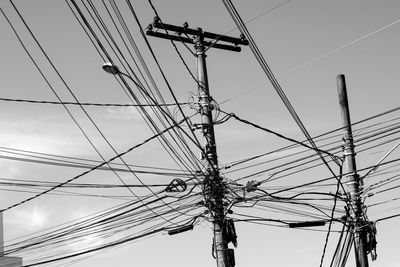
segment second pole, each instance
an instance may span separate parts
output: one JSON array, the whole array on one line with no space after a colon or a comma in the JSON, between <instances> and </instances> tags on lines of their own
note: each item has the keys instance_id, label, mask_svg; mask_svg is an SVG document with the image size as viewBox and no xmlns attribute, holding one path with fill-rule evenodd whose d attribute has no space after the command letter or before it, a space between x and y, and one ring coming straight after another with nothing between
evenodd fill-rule
<instances>
[{"instance_id":1,"label":"second pole","mask_svg":"<svg viewBox=\"0 0 400 267\"><path fill-rule=\"evenodd\" d=\"M366 233L364 229L365 224L363 206L360 196L362 187L362 181L357 173L357 170L355 156L356 155L353 142L353 137L350 116L345 78L343 74L337 75L337 86L343 124L344 140L344 154L348 172L348 178L345 180L349 187L350 201L349 205L351 225L353 229L356 264L357 267L368 267L368 265Z\"/></svg>"}]
</instances>

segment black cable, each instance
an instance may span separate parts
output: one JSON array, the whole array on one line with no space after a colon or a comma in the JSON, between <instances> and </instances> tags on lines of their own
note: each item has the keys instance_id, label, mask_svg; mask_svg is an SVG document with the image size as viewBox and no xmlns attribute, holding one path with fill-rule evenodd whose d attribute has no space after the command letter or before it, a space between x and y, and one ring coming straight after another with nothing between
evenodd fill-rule
<instances>
[{"instance_id":1,"label":"black cable","mask_svg":"<svg viewBox=\"0 0 400 267\"><path fill-rule=\"evenodd\" d=\"M241 122L252 126L256 128L272 134L288 141L293 142L297 144L302 146L320 153L323 153L329 155L334 161L336 160L334 159L339 160L340 158L326 151L320 149L315 146L312 147L294 139L290 138L271 130L258 125L247 120L241 118L236 115L237 114L231 113L227 113L223 111L219 111Z\"/></svg>"},{"instance_id":2,"label":"black cable","mask_svg":"<svg viewBox=\"0 0 400 267\"><path fill-rule=\"evenodd\" d=\"M234 21L241 32L247 39L249 43L250 48L260 65L264 72L267 76L271 83L293 118L311 145L315 150L324 164L328 169L331 173L339 182L339 179L334 172L322 154L318 149L310 134L309 134L304 125L298 116L295 110L291 104L288 99L274 75L261 53L246 26L235 8L230 0L222 0L223 3ZM334 159L336 158L332 158L333 162L339 165L341 164Z\"/></svg>"},{"instance_id":3,"label":"black cable","mask_svg":"<svg viewBox=\"0 0 400 267\"><path fill-rule=\"evenodd\" d=\"M337 259L339 252L340 247L341 249L343 237L344 235L344 231L346 226L347 225L343 224L342 229L340 232L339 240L338 240L336 248L331 261L330 267L333 267L333 262L334 264L335 259Z\"/></svg>"},{"instance_id":4,"label":"black cable","mask_svg":"<svg viewBox=\"0 0 400 267\"><path fill-rule=\"evenodd\" d=\"M143 145L156 138L160 135L172 129L172 127L171 127L164 130L160 133L151 137L140 143L119 154L104 162L92 168L91 169L71 178L66 181L59 184L55 186L36 195L26 199L1 210L1 212L3 212L9 210L39 197L58 188L75 180L101 167L109 163L118 158L119 158L135 149Z\"/></svg>"},{"instance_id":5,"label":"black cable","mask_svg":"<svg viewBox=\"0 0 400 267\"><path fill-rule=\"evenodd\" d=\"M40 104L44 104L65 105L69 105L90 106L111 107L142 107L163 106L170 106L183 105L187 105L190 103L188 102L184 103L180 103L174 104L176 103L162 104L122 104L104 103L100 103L74 102L70 102L62 101L64 102L48 101L38 100L18 99L4 98L0 98L0 101L11 102L29 103Z\"/></svg>"},{"instance_id":6,"label":"black cable","mask_svg":"<svg viewBox=\"0 0 400 267\"><path fill-rule=\"evenodd\" d=\"M125 32L128 37L130 42L134 49L141 63L149 77L153 81L152 83L158 93L158 95L163 102L163 99L152 77L150 72L149 72L145 63L126 25L115 3L110 1L110 3L113 3L112 8L113 6L114 11L117 16L120 23L124 29ZM131 69L124 56L118 47L112 36L106 28L104 22L102 22L103 27L114 44L117 48L129 68L134 75L136 80L140 83L138 87L144 88L137 77L132 69ZM119 31L107 7L103 0L103 3L107 10L119 34L125 45L126 44ZM138 66L131 53L129 52L136 65L137 68L141 74L147 85L148 86L147 82L144 77ZM163 124L163 122L159 116L157 110L153 109L154 112L158 117ZM100 21L101 19L99 15L98 16L96 10L96 15ZM173 146L169 146L172 151L174 151ZM91 3L92 9L95 9L94 5ZM169 113L169 109L166 109L165 112ZM157 128L157 126L153 123L153 127ZM165 138L165 143L168 144L167 140ZM154 99L154 96L150 90L150 92ZM143 90L139 91L143 94ZM149 121L150 119L149 115L148 117Z\"/></svg>"},{"instance_id":7,"label":"black cable","mask_svg":"<svg viewBox=\"0 0 400 267\"><path fill-rule=\"evenodd\" d=\"M107 55L108 60L112 62L111 58L110 57L107 53L104 47L96 36L93 30L90 26L88 22L85 18L84 16L77 5L76 5L75 1L72 1L80 16L84 22L84 23L88 28L91 33L95 38L102 51ZM124 84L131 94L132 95L134 95L133 91L131 90L129 86L124 79L120 76L120 77ZM153 103L157 103L154 99L150 97ZM159 111L162 111L163 113L167 112L162 109ZM142 110L142 111L146 113L145 110ZM172 122L174 122L172 118L171 117ZM139 88L140 89L141 89L140 85ZM177 103L176 99L175 97L175 100ZM198 143L197 141L197 143L195 142L197 145ZM135 85L137 85L136 83Z\"/></svg>"},{"instance_id":8,"label":"black cable","mask_svg":"<svg viewBox=\"0 0 400 267\"><path fill-rule=\"evenodd\" d=\"M21 157L16 157L0 155L0 158L18 161L22 161L42 164L46 164L60 166L68 167L85 168L89 168L95 166L94 164L98 164L102 161L83 158L71 157L31 151L17 149L13 149L4 147L0 147L0 152L19 156ZM143 173L156 175L177 176L189 177L193 175L189 172L181 171L177 169L165 168L156 167L152 166L134 165L130 164L129 166L136 173ZM113 169L120 172L131 172L130 170L121 168L119 166L126 166L121 163L112 163ZM112 169L106 168L99 168L99 170L110 170Z\"/></svg>"},{"instance_id":9,"label":"black cable","mask_svg":"<svg viewBox=\"0 0 400 267\"><path fill-rule=\"evenodd\" d=\"M230 163L226 164L230 167L235 166L235 165L244 163L250 160L254 160L264 156L267 156L273 153L282 151L283 150L288 149L295 148L294 144L276 150L258 155L248 158ZM356 126L374 119L387 115L400 110L400 107L397 107L370 117L367 118L356 122L352 123L352 127ZM314 140L343 130L343 127L341 127L319 135L313 137ZM355 132L364 131L365 128L368 128L374 126L380 125L382 123L378 123L371 126L369 126L359 129L354 130ZM334 136L328 138L332 138L343 135L341 133ZM331 145L335 143L331 143L327 145ZM307 140L303 140L302 143L303 143ZM326 140L326 138L325 138L321 140ZM354 141L357 142L357 140Z\"/></svg>"},{"instance_id":10,"label":"black cable","mask_svg":"<svg viewBox=\"0 0 400 267\"><path fill-rule=\"evenodd\" d=\"M116 48L119 52L125 63L133 74L136 81L135 84L138 88L141 88L140 92L144 97L148 97L148 94L143 85L130 66L122 52L119 48L115 41L110 32L101 18L92 2L90 0L90 6L94 11L98 20ZM146 65L127 27L117 7L113 5L113 9L117 16L134 49L134 50L146 72L151 79L152 80L151 74L148 70ZM169 144L166 138L163 136L161 137L165 143L176 157L180 158L173 147ZM141 109L154 128L159 131L158 127L152 120L148 114L145 109ZM154 114L157 116L164 127L167 127L159 115L157 110L153 108ZM138 66L131 53L129 52L136 65L147 85L148 86L147 82L144 77ZM120 32L107 8L107 11L117 30L119 34ZM161 100L164 101L154 81L153 84L155 87ZM168 109L164 109L164 113L161 113L165 118L165 113L170 114ZM155 99L154 94L150 91L151 95L150 99ZM128 88L129 93L133 96L133 92ZM160 107L155 100L153 101L160 109ZM176 142L174 137L170 134L171 138ZM135 97L136 102L140 101ZM172 157L167 148L166 150ZM187 144L183 146L186 149ZM123 41L122 34L120 36ZM153 132L154 134L154 130L150 127ZM129 79L130 77L128 74L127 76ZM125 81L122 82L126 85ZM184 161L180 160L182 163ZM181 147L179 144L178 147Z\"/></svg>"},{"instance_id":11,"label":"black cable","mask_svg":"<svg viewBox=\"0 0 400 267\"><path fill-rule=\"evenodd\" d=\"M199 87L202 87L201 83L199 82L190 69L184 59L178 48L175 43L171 38L170 41L174 49L181 61L184 66L188 72L190 76L195 82ZM151 0L148 0L149 3L156 17L162 22L161 18L159 14ZM181 41L181 43L185 45L192 54L193 55L195 54L187 47L185 43ZM164 29L167 35L168 36L169 36L169 32L165 29Z\"/></svg>"},{"instance_id":12,"label":"black cable","mask_svg":"<svg viewBox=\"0 0 400 267\"><path fill-rule=\"evenodd\" d=\"M79 102L75 95L62 76L49 57L34 34L21 14L18 9L14 4L12 0L9 0L14 9L30 34L46 59L58 76L71 95L72 95L76 102L79 103ZM62 102L60 98L40 69L36 62L30 54L23 43L18 34L4 13L3 13L13 30L23 48L33 62L36 67L41 74L52 91L61 103ZM68 109L66 105L63 106L80 130L92 147L100 157L104 162L105 160L104 158L94 144L87 135ZM109 143L103 134L84 108L80 104L79 106L80 108L102 136L107 143ZM120 181L124 184L124 182L118 174L117 172L113 171ZM132 193L135 197L135 194L130 188L126 188ZM112 170L111 166L108 167Z\"/></svg>"},{"instance_id":13,"label":"black cable","mask_svg":"<svg viewBox=\"0 0 400 267\"><path fill-rule=\"evenodd\" d=\"M381 218L375 221L375 223L382 221L383 221L395 218L400 217L400 213L398 214L396 214L389 216Z\"/></svg>"},{"instance_id":14,"label":"black cable","mask_svg":"<svg viewBox=\"0 0 400 267\"><path fill-rule=\"evenodd\" d=\"M178 103L178 101L175 94L172 89L168 80L158 61L152 48L144 32L140 22L137 16L136 12L135 12L130 0L127 0L127 3L131 12L134 17L137 24L140 30L140 32L156 64L171 95L176 103ZM192 129L191 125L187 122L186 122L196 142L194 142L201 150L201 143L200 143ZM181 107L177 106L181 114L185 117L185 115Z\"/></svg>"},{"instance_id":15,"label":"black cable","mask_svg":"<svg viewBox=\"0 0 400 267\"><path fill-rule=\"evenodd\" d=\"M95 38L97 42L101 47L103 51L111 61L110 57L104 48L100 41L95 34L93 30L90 26L87 20L78 6L74 0L72 0L72 2L75 8L78 12L80 16L92 34ZM131 89L122 75L122 73L118 73L119 76L123 82L125 86L129 91L134 98L136 96L135 95ZM155 103L158 103L150 96L149 96L145 90L141 91L147 94L145 95ZM132 80L138 88L143 89L140 84L138 84L133 78ZM138 176L133 173L138 180L142 183L144 184L139 178ZM174 122L174 126L180 127L178 123L177 125L175 121ZM150 187L148 190L154 194L155 194ZM112 144L109 144L112 149L116 152L111 145ZM165 112L162 108L160 111L164 111ZM157 132L161 132L158 130L157 128ZM158 137L161 135L155 135ZM144 109L143 111L145 113L146 113ZM126 75L129 77L131 76ZM138 103L138 100L136 99ZM187 119L183 120L186 121L186 120ZM173 127L172 127L170 128L175 128ZM124 164L126 164L125 161Z\"/></svg>"},{"instance_id":16,"label":"black cable","mask_svg":"<svg viewBox=\"0 0 400 267\"><path fill-rule=\"evenodd\" d=\"M44 260L40 262L29 264L25 264L24 267L28 267L41 265L56 262L67 259L72 258L95 252L102 250L119 245L141 238L166 230L164 228L160 228L146 233L131 237L127 238L114 242L109 243L105 245L99 246L82 252L71 254L65 256L61 256L57 258L46 260Z\"/></svg>"},{"instance_id":17,"label":"black cable","mask_svg":"<svg viewBox=\"0 0 400 267\"><path fill-rule=\"evenodd\" d=\"M111 4L115 14L116 14L125 32L128 37L129 41L140 61L145 71L151 82L157 93L159 98L164 102L163 98L145 62L131 34L130 35L129 29L126 24L114 0L109 0L110 4ZM197 158L193 156L193 153L184 142L183 138L179 132L176 132L179 137L180 143L181 141L181 145L180 146L172 136L171 136L180 148L182 144L188 155L189 154L192 155L192 158ZM164 110L170 115L169 111L168 109ZM143 74L140 72L142 76L145 81ZM165 114L161 113L166 118ZM110 18L113 20L111 16L110 14ZM157 114L156 110L154 114ZM122 37L121 35L121 39L123 39ZM160 117L160 121L162 121L161 119ZM138 65L137 68L139 69ZM131 56L133 59L132 55Z\"/></svg>"},{"instance_id":18,"label":"black cable","mask_svg":"<svg viewBox=\"0 0 400 267\"><path fill-rule=\"evenodd\" d=\"M102 55L99 49L95 44L95 42L91 37L89 33L84 27L82 23L78 18L77 14L74 11L71 5L68 1L69 0L65 0L65 2L68 6L71 12L80 25L81 27L84 31L86 35L95 48L98 54L99 54L103 61L105 61L105 59L104 55Z\"/></svg>"},{"instance_id":19,"label":"black cable","mask_svg":"<svg viewBox=\"0 0 400 267\"><path fill-rule=\"evenodd\" d=\"M113 243L117 240L123 240L132 236L137 236L142 232L147 232L152 229L156 229L161 227L165 230L171 229L163 223L154 224L139 232L133 234L125 234L125 232L133 228L144 224L155 223L158 217L154 215L149 217L138 208L144 208L144 204L125 210L124 207L129 208L133 204L126 205L105 214L101 214L94 218L90 218L81 223L79 222L69 227L65 227L61 229L46 233L36 238L30 238L28 243L21 242L12 244L15 248L6 252L6 254L23 250L35 251L35 249L43 251L44 246L52 247L52 250L59 248L63 250L66 241L70 244L79 241L79 239L99 234L101 239L111 238L112 242L99 245L103 248L109 244ZM178 225L194 224L201 213L196 212L196 215L187 219L182 219L178 222ZM189 211L194 211L199 204L193 204L193 200L187 199L185 206L180 208ZM182 216L178 215L173 217L170 210L166 210L162 212L163 217L169 214L172 221ZM41 261L35 264L41 264L47 260L38 254L37 259ZM55 254L46 257L53 260L59 257ZM147 206L160 200L156 199L146 203ZM164 207L164 205L152 206L157 210ZM87 247L82 247L79 251L87 251ZM66 256L65 252L60 251L59 255ZM115 236L120 233L123 234L120 238ZM24 257L24 262L30 261ZM75 253L73 257L80 256Z\"/></svg>"},{"instance_id":20,"label":"black cable","mask_svg":"<svg viewBox=\"0 0 400 267\"><path fill-rule=\"evenodd\" d=\"M334 199L334 204L332 208L331 216L333 219L335 211L339 192L340 184L341 184L340 181L342 178L343 177L342 168L340 168L340 173L339 178L340 176L338 183L337 181L336 194L335 192L336 197ZM322 267L328 242L331 230L332 225L332 221L330 221L328 227L328 231L326 237L324 246L322 254L320 263L320 267Z\"/></svg>"}]
</instances>

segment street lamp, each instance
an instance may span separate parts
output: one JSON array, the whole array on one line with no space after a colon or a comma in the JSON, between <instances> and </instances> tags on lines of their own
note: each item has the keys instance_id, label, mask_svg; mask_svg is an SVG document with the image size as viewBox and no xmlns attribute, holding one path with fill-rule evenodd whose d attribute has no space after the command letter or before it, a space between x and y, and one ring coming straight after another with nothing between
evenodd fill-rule
<instances>
[{"instance_id":1,"label":"street lamp","mask_svg":"<svg viewBox=\"0 0 400 267\"><path fill-rule=\"evenodd\" d=\"M127 88L131 95L135 97L134 93L128 84L122 76L126 77L127 78L135 84L135 85L142 93L144 95L149 99L154 106L160 106L153 96L152 97L146 89L142 85L128 74L120 71L118 67L112 63L111 62L107 62L102 65L102 69L106 72L113 75L119 75L119 76L124 84ZM160 111L172 121L173 121L174 125L180 128L179 124L184 121L187 119L185 119L178 123L171 116L164 108L160 108ZM180 183L179 185L181 188L183 187ZM193 143L194 142L196 141L192 139Z\"/></svg>"},{"instance_id":2,"label":"street lamp","mask_svg":"<svg viewBox=\"0 0 400 267\"><path fill-rule=\"evenodd\" d=\"M112 63L111 62L107 62L102 65L103 70L108 73L114 75L121 75L126 77L134 83L142 92L148 96L148 94L144 89L142 85L141 85L130 76L130 75L120 71L118 67ZM124 82L125 84L125 81Z\"/></svg>"},{"instance_id":3,"label":"street lamp","mask_svg":"<svg viewBox=\"0 0 400 267\"><path fill-rule=\"evenodd\" d=\"M117 66L116 66L110 62L107 62L102 65L103 70L107 72L108 73L115 75L120 74L122 74Z\"/></svg>"},{"instance_id":4,"label":"street lamp","mask_svg":"<svg viewBox=\"0 0 400 267\"><path fill-rule=\"evenodd\" d=\"M134 94L132 90L127 83L121 76L123 76L127 78L134 83L137 88L156 105L157 103L155 99L151 97L151 96L142 85L128 74L120 71L118 67L112 63L111 62L107 62L102 65L102 69L106 72L113 75L119 75L125 85L130 93L133 95Z\"/></svg>"}]
</instances>

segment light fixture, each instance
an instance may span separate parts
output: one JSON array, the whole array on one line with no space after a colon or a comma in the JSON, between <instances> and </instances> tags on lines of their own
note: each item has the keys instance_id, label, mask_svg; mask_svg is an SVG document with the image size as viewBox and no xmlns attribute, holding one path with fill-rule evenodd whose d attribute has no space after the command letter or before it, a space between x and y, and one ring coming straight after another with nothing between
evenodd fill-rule
<instances>
[{"instance_id":1,"label":"light fixture","mask_svg":"<svg viewBox=\"0 0 400 267\"><path fill-rule=\"evenodd\" d=\"M115 75L119 74L120 73L121 73L118 67L114 65L110 62L106 62L106 63L102 65L103 70L107 72L108 73Z\"/></svg>"}]
</instances>

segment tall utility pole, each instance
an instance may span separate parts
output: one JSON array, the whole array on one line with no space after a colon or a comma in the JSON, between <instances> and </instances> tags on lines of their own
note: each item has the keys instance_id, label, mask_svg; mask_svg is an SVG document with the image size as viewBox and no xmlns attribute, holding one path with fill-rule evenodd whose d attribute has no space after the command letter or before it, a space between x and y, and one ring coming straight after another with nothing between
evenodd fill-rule
<instances>
[{"instance_id":1,"label":"tall utility pole","mask_svg":"<svg viewBox=\"0 0 400 267\"><path fill-rule=\"evenodd\" d=\"M366 227L367 223L364 218L364 214L363 205L360 197L363 183L358 174L357 175L357 170L355 156L356 155L354 147L350 116L347 93L345 78L343 74L337 75L337 86L343 124L344 140L344 151L345 161L347 165L347 172L348 174L346 182L349 186L350 200L349 206L350 216L350 224L353 229L356 264L357 267L368 267L368 260L367 256L368 252L367 243L367 236Z\"/></svg>"},{"instance_id":2,"label":"tall utility pole","mask_svg":"<svg viewBox=\"0 0 400 267\"><path fill-rule=\"evenodd\" d=\"M224 189L222 185L222 180L219 174L216 144L212 116L212 107L210 102L211 98L209 92L205 50L203 37L200 35L195 37L195 46L197 61L197 73L199 97L200 110L202 125L202 130L204 141L203 159L207 167L206 174L210 177L206 179L205 189L206 191L211 190L209 194L209 203L215 207L210 207L214 213L214 243L217 266L228 266L226 262L228 258L228 245L223 234L224 213L225 214L223 202Z\"/></svg>"},{"instance_id":3,"label":"tall utility pole","mask_svg":"<svg viewBox=\"0 0 400 267\"><path fill-rule=\"evenodd\" d=\"M188 27L187 23L182 27L162 23L159 18L156 17L153 23L149 27L146 33L148 35L181 42L193 44L195 49L195 55L197 59L197 78L199 97L199 112L201 116L201 127L204 140L202 159L206 168L205 170L204 191L206 198L206 204L212 216L214 229L213 248L213 252L217 263L217 267L234 267L234 261L233 250L228 249L229 238L224 230L226 226L226 210L224 202L224 196L226 192L225 184L220 176L214 130L214 125L212 111L214 107L212 101L209 91L205 52L209 47L237 52L242 51L238 45L248 45L248 41L243 38L236 38L203 31L201 28L193 29ZM153 27L162 31L153 31Z\"/></svg>"}]
</instances>

